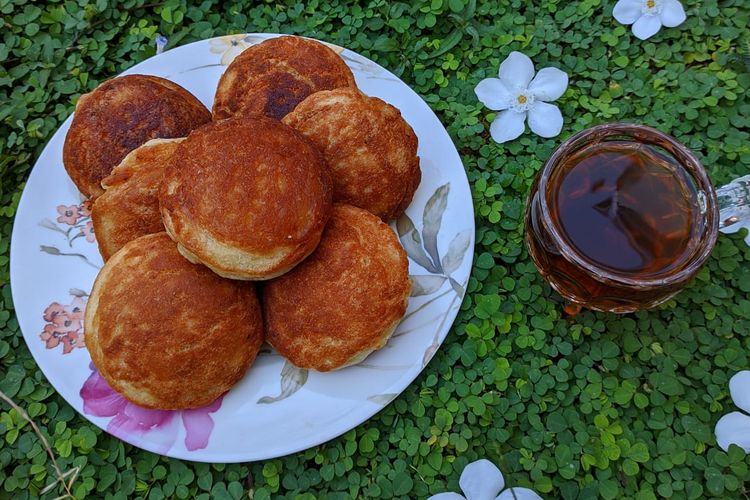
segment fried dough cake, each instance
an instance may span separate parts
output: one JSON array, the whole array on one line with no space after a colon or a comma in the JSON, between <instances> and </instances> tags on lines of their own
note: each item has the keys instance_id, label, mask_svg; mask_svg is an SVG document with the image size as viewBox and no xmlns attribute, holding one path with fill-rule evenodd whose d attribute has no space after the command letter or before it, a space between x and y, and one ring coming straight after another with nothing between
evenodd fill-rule
<instances>
[{"instance_id":1,"label":"fried dough cake","mask_svg":"<svg viewBox=\"0 0 750 500\"><path fill-rule=\"evenodd\" d=\"M267 341L293 364L299 367L321 371L330 371L361 362L373 351L384 346L405 313L411 289L407 256L393 231L377 217L363 209L343 204L335 204L332 215L317 249L302 263L288 273L267 283L263 291L263 309Z\"/></svg>"},{"instance_id":2,"label":"fried dough cake","mask_svg":"<svg viewBox=\"0 0 750 500\"><path fill-rule=\"evenodd\" d=\"M223 394L242 378L255 359L263 341L262 316L254 286L249 283L223 279L205 267L188 262L179 253L174 242L163 232L141 237L127 244L107 261L95 281L85 312L86 345L97 369L111 387L131 402L146 408L169 410L195 408L207 405Z\"/></svg>"},{"instance_id":3,"label":"fried dough cake","mask_svg":"<svg viewBox=\"0 0 750 500\"><path fill-rule=\"evenodd\" d=\"M324 44L314 40L296 36L284 36L270 39L246 49L229 65L219 81L213 107L214 120L239 115L258 114L280 119L295 108L303 99L317 91L342 87L352 87L356 85L352 72L338 54Z\"/></svg>"},{"instance_id":4,"label":"fried dough cake","mask_svg":"<svg viewBox=\"0 0 750 500\"><path fill-rule=\"evenodd\" d=\"M387 221L401 215L409 205L421 179L421 171L417 154L417 137L398 109L377 98L368 96L353 88L342 88L329 91L322 91L309 96L284 118L283 122L293 127L314 143L323 153L330 168L334 191L334 202L346 203L366 209Z\"/></svg>"},{"instance_id":5,"label":"fried dough cake","mask_svg":"<svg viewBox=\"0 0 750 500\"><path fill-rule=\"evenodd\" d=\"M331 187L326 165L321 153L306 139L297 132L278 121L262 116L254 116L216 121L192 132L178 147L167 169L159 195L162 216L167 233L177 242L180 252L192 261L203 263L223 277L254 280L268 279L286 272L312 252L317 245L331 211Z\"/></svg>"},{"instance_id":6,"label":"fried dough cake","mask_svg":"<svg viewBox=\"0 0 750 500\"><path fill-rule=\"evenodd\" d=\"M142 75L129 75L111 79L101 84L93 91L80 97L70 128L66 136L63 151L63 163L70 177L81 192L88 197L95 197L104 193L100 183L129 152L151 139L184 137L193 129L211 120L211 114L200 101L184 88L164 78Z\"/></svg>"},{"instance_id":7,"label":"fried dough cake","mask_svg":"<svg viewBox=\"0 0 750 500\"><path fill-rule=\"evenodd\" d=\"M110 175L103 179L101 184L106 191L94 201L92 212L92 221L100 253L105 261L128 242L145 235L164 231L158 200L158 191L162 181L165 169L172 155L183 138L175 139L153 139L129 153Z\"/></svg>"}]
</instances>

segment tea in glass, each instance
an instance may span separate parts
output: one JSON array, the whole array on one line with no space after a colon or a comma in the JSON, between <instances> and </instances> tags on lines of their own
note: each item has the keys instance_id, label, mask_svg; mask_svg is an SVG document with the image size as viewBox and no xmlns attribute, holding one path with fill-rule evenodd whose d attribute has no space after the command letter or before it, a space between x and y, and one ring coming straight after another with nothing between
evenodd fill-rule
<instances>
[{"instance_id":1,"label":"tea in glass","mask_svg":"<svg viewBox=\"0 0 750 500\"><path fill-rule=\"evenodd\" d=\"M703 168L689 150L667 135L645 126L623 124L609 124L592 128L573 137L560 146L545 165L533 187L527 203L526 224L526 240L530 255L542 274L561 295L570 301L595 310L626 312L655 306L667 300L689 282L709 256L717 238L718 216L715 193Z\"/></svg>"}]
</instances>

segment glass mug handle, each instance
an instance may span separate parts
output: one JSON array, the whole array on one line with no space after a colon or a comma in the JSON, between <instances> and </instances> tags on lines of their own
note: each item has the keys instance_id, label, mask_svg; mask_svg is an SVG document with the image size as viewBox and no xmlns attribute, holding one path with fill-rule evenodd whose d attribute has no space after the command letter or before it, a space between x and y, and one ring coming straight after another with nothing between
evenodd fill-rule
<instances>
[{"instance_id":1,"label":"glass mug handle","mask_svg":"<svg viewBox=\"0 0 750 500\"><path fill-rule=\"evenodd\" d=\"M744 225L750 224L750 174L736 179L716 190L720 213L719 220L720 230L737 230ZM738 224L737 228L731 227Z\"/></svg>"}]
</instances>

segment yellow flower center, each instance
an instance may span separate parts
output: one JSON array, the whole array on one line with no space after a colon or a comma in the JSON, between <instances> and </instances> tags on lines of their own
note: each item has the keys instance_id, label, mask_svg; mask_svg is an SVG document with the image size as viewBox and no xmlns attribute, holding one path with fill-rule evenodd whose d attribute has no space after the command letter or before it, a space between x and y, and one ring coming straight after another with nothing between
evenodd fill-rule
<instances>
[{"instance_id":1,"label":"yellow flower center","mask_svg":"<svg viewBox=\"0 0 750 500\"><path fill-rule=\"evenodd\" d=\"M517 101L521 104L525 104L527 101L527 99L525 95L520 95L517 97ZM648 1L652 1L654 0L650 0Z\"/></svg>"},{"instance_id":2,"label":"yellow flower center","mask_svg":"<svg viewBox=\"0 0 750 500\"><path fill-rule=\"evenodd\" d=\"M655 6L655 0L647 0L646 5L649 9L653 9Z\"/></svg>"}]
</instances>

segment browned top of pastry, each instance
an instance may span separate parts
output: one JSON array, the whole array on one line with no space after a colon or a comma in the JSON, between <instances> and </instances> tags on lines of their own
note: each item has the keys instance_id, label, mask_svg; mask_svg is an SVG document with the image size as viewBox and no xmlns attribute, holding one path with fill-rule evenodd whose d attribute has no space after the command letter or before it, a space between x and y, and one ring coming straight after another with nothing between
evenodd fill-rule
<instances>
[{"instance_id":1,"label":"browned top of pastry","mask_svg":"<svg viewBox=\"0 0 750 500\"><path fill-rule=\"evenodd\" d=\"M263 340L261 313L253 284L223 279L203 266L192 264L179 254L173 241L164 232L141 237L128 243L107 262L96 279L85 313L86 344L95 365L109 385L128 400L146 408L179 409L200 407L210 403L226 391L242 377L257 355Z\"/></svg>"},{"instance_id":2,"label":"browned top of pastry","mask_svg":"<svg viewBox=\"0 0 750 500\"><path fill-rule=\"evenodd\" d=\"M154 139L130 152L102 183L105 192L95 200L92 210L92 220L100 252L105 261L125 244L141 236L164 231L161 215L159 210L158 193L166 166L178 145L183 139Z\"/></svg>"},{"instance_id":3,"label":"browned top of pastry","mask_svg":"<svg viewBox=\"0 0 750 500\"><path fill-rule=\"evenodd\" d=\"M405 313L411 289L407 257L393 231L378 218L365 210L347 205L336 204L319 246L311 256L288 273L266 284L263 293L263 304L267 341L293 364L299 367L327 371L358 363L374 350L383 347Z\"/></svg>"},{"instance_id":4,"label":"browned top of pastry","mask_svg":"<svg viewBox=\"0 0 750 500\"><path fill-rule=\"evenodd\" d=\"M213 107L214 120L237 115L259 114L279 119L294 109L296 105L312 93L323 90L356 85L352 72L338 54L324 44L310 39L294 36L284 36L267 40L245 50L229 65L219 81Z\"/></svg>"},{"instance_id":5,"label":"browned top of pastry","mask_svg":"<svg viewBox=\"0 0 750 500\"><path fill-rule=\"evenodd\" d=\"M204 263L223 276L239 279L265 279L283 273L307 256L316 246L330 213L331 203L330 182L322 155L310 142L288 126L267 117L255 116L216 121L192 132L178 147L166 172L160 195L162 216L168 233L179 243L180 251L192 260Z\"/></svg>"},{"instance_id":6,"label":"browned top of pastry","mask_svg":"<svg viewBox=\"0 0 750 500\"><path fill-rule=\"evenodd\" d=\"M184 137L193 129L211 120L211 114L200 101L182 87L168 80L154 76L138 75L129 75L108 80L80 98L63 148L63 161L68 174L81 192L86 196L95 197L103 193L100 182L131 151L151 139Z\"/></svg>"},{"instance_id":7,"label":"browned top of pastry","mask_svg":"<svg viewBox=\"0 0 750 500\"><path fill-rule=\"evenodd\" d=\"M368 96L351 87L315 93L306 99L284 118L283 122L298 130L322 151L330 168L334 189L334 201L351 204L368 210L385 220L396 218L402 214L409 205L421 179L421 171L417 154L417 137L398 109L378 98Z\"/></svg>"}]
</instances>

